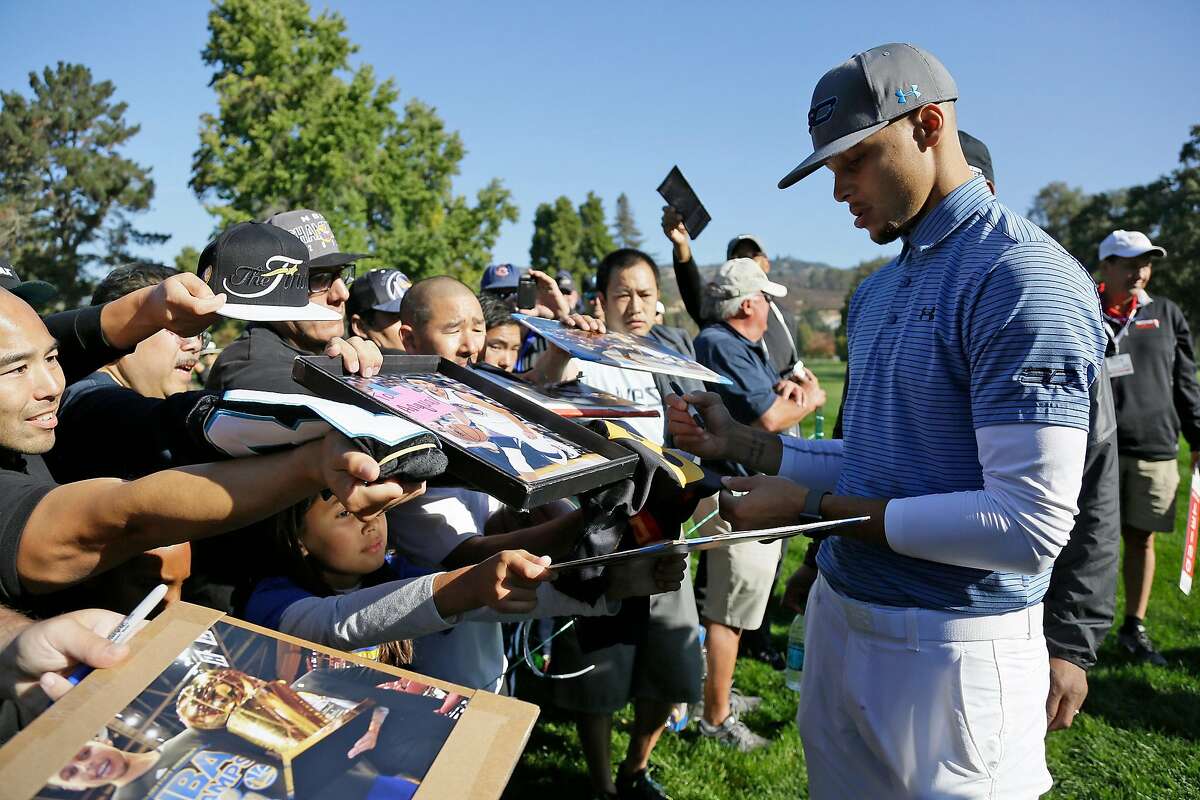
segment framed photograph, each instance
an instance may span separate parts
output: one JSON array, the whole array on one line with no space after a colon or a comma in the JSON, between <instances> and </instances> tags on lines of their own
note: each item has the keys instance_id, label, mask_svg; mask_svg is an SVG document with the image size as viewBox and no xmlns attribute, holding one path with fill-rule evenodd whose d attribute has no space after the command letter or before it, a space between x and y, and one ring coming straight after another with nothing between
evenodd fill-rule
<instances>
[{"instance_id":1,"label":"framed photograph","mask_svg":"<svg viewBox=\"0 0 1200 800\"><path fill-rule=\"evenodd\" d=\"M538 404L562 417L573 419L610 419L640 417L661 417L661 411L632 404L615 395L593 387L579 380L566 381L545 386L535 385L514 374L486 364L476 364L473 369L477 374L501 386Z\"/></svg>"},{"instance_id":2,"label":"framed photograph","mask_svg":"<svg viewBox=\"0 0 1200 800\"><path fill-rule=\"evenodd\" d=\"M343 374L340 360L321 357L298 357L294 363L293 377L320 397L401 415L437 434L450 461L448 474L517 508L526 509L602 486L632 475L638 458L631 452L468 369L434 356L386 356L380 374L370 378Z\"/></svg>"},{"instance_id":3,"label":"framed photograph","mask_svg":"<svg viewBox=\"0 0 1200 800\"><path fill-rule=\"evenodd\" d=\"M517 314L512 317L575 358L624 369L661 373L693 378L709 383L729 384L731 381L688 357L645 337L616 332L602 334L564 327L557 321Z\"/></svg>"},{"instance_id":4,"label":"framed photograph","mask_svg":"<svg viewBox=\"0 0 1200 800\"><path fill-rule=\"evenodd\" d=\"M356 799L455 796L497 797L501 792L537 714L536 708L507 698L482 697L471 691L234 620L210 609L177 602L130 641L135 653L118 668L96 671L0 751L0 773L5 797L32 797L42 800L181 800L195 798L254 800ZM460 774L492 770L490 790L461 793ZM480 747L479 733L490 739L508 734L521 743L514 752L510 742L493 742L505 753L500 762L487 763L488 746ZM477 698L490 713L472 714ZM505 714L496 718L494 700L501 700Z\"/></svg>"}]
</instances>

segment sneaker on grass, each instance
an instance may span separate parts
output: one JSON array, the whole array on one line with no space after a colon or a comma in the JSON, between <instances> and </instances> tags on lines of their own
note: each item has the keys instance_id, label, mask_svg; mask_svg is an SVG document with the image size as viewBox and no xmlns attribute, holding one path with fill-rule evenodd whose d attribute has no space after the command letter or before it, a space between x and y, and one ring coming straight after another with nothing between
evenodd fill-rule
<instances>
[{"instance_id":1,"label":"sneaker on grass","mask_svg":"<svg viewBox=\"0 0 1200 800\"><path fill-rule=\"evenodd\" d=\"M713 726L703 719L699 719L699 730L703 737L713 739L725 746L732 747L741 752L748 752L765 747L770 741L754 733L734 714L730 714L719 726Z\"/></svg>"},{"instance_id":2,"label":"sneaker on grass","mask_svg":"<svg viewBox=\"0 0 1200 800\"><path fill-rule=\"evenodd\" d=\"M1135 627L1122 626L1118 633L1118 643L1128 651L1137 661L1163 667L1168 665L1167 659L1156 650L1147 633L1144 625L1139 624Z\"/></svg>"},{"instance_id":3,"label":"sneaker on grass","mask_svg":"<svg viewBox=\"0 0 1200 800\"><path fill-rule=\"evenodd\" d=\"M618 772L615 781L618 800L671 800L663 788L648 775L648 770L644 769L630 775L623 775Z\"/></svg>"},{"instance_id":4,"label":"sneaker on grass","mask_svg":"<svg viewBox=\"0 0 1200 800\"><path fill-rule=\"evenodd\" d=\"M737 687L732 687L729 701L730 713L739 717L756 709L762 704L763 700L760 696L744 695ZM704 714L704 699L691 705L689 709L689 717L700 720Z\"/></svg>"}]
</instances>

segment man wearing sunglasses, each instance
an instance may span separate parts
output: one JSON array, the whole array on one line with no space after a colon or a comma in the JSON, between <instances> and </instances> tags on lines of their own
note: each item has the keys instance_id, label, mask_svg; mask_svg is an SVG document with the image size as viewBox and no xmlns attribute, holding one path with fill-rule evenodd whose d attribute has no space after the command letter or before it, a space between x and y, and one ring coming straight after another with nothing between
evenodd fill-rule
<instances>
[{"instance_id":1,"label":"man wearing sunglasses","mask_svg":"<svg viewBox=\"0 0 1200 800\"><path fill-rule=\"evenodd\" d=\"M366 255L341 251L328 222L318 211L299 209L276 214L266 219L267 223L289 231L303 242L309 251L309 301L336 311L340 317L336 320L278 321L249 324L241 337L226 347L214 363L206 380L206 387L213 390L244 389L309 394L291 378L292 362L297 355L333 354L333 350L361 349L366 343L354 336L346 341L350 348L341 347L345 331L345 309L349 294L348 285L354 276L354 262Z\"/></svg>"}]
</instances>

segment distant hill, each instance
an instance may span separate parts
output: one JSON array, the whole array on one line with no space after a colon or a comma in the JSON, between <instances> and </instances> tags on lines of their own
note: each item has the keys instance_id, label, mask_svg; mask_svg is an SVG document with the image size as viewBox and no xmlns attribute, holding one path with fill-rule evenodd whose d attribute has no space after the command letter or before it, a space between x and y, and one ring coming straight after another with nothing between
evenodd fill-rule
<instances>
[{"instance_id":1,"label":"distant hill","mask_svg":"<svg viewBox=\"0 0 1200 800\"><path fill-rule=\"evenodd\" d=\"M853 269L836 267L824 263L808 261L788 256L772 258L771 279L786 286L789 293L782 303L787 309L797 315L806 310L841 310L847 292L854 285L855 273ZM662 294L664 303L670 311L683 313L683 305L667 259L663 277ZM714 273L720 264L700 265L701 274L707 277Z\"/></svg>"}]
</instances>

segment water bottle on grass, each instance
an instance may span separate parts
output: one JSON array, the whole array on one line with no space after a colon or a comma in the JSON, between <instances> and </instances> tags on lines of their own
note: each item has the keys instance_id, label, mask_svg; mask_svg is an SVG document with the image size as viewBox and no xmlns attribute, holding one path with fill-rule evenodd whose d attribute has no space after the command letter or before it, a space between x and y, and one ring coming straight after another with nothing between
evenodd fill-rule
<instances>
[{"instance_id":1,"label":"water bottle on grass","mask_svg":"<svg viewBox=\"0 0 1200 800\"><path fill-rule=\"evenodd\" d=\"M804 647L805 623L803 614L796 614L789 628L786 658L785 681L786 686L796 692L800 692L804 657Z\"/></svg>"}]
</instances>

